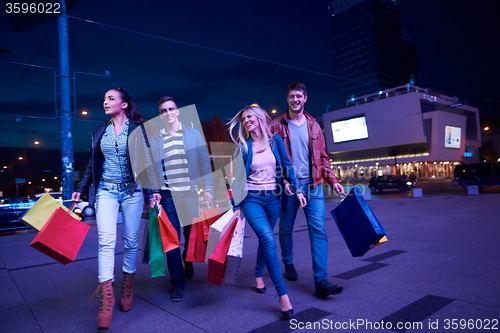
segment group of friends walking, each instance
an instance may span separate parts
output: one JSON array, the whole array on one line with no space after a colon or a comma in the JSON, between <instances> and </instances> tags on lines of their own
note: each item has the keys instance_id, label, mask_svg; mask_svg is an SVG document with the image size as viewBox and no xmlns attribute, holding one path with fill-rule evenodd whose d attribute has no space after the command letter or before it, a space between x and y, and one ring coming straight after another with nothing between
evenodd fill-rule
<instances>
[{"instance_id":1,"label":"group of friends walking","mask_svg":"<svg viewBox=\"0 0 500 333\"><path fill-rule=\"evenodd\" d=\"M183 300L185 283L194 277L193 263L186 260L192 218L199 217L198 192L202 188L207 204L214 204L214 192L210 157L201 133L179 120L180 111L172 97L164 96L158 101L160 128L148 126L137 107L125 89L117 88L106 91L103 104L105 113L112 118L92 131L92 147L89 162L81 180L71 198L78 201L95 191L98 238L98 286L96 292L101 299L97 321L98 329L109 329L115 302L113 287L118 215L121 207L123 219L122 235L124 251L122 268L123 278L120 308L124 312L132 310L133 296L133 283L139 249L138 235L145 198L150 207L160 205L179 235L184 235L184 251L179 248L165 253L172 287L170 294L171 301L176 302ZM281 316L287 317L293 314L293 307L283 279L295 281L299 278L294 265L292 234L297 211L302 206L306 217L310 240L315 291L315 296L322 298L341 293L343 287L329 283L327 270L328 246L325 225L324 182L339 194L343 189L330 166L322 130L314 118L304 110L308 91L303 83L292 81L287 90L288 109L284 114L272 121L268 113L257 105L246 106L228 122L230 135L236 145L233 189L236 215L242 214L259 239L255 271L255 288L259 294L267 291L263 276L266 266L279 298ZM141 172L140 181L134 167L136 156L130 153L132 144L138 141L147 149L142 162L150 167ZM273 230L279 219L279 238L284 274L280 262ZM143 140L131 140L132 133L142 133Z\"/></svg>"}]
</instances>

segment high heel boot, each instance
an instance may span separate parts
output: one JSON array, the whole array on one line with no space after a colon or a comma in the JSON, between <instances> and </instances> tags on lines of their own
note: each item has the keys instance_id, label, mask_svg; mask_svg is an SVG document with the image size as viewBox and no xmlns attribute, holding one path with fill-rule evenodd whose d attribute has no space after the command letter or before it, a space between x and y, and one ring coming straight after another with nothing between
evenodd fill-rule
<instances>
[{"instance_id":1,"label":"high heel boot","mask_svg":"<svg viewBox=\"0 0 500 333\"><path fill-rule=\"evenodd\" d=\"M124 272L124 277L122 287L121 306L120 304L121 311L126 312L131 310L132 308L133 296L133 280L135 273L130 274Z\"/></svg>"},{"instance_id":2,"label":"high heel boot","mask_svg":"<svg viewBox=\"0 0 500 333\"><path fill-rule=\"evenodd\" d=\"M97 319L98 330L105 330L109 329L111 323L112 317L112 313L115 303L114 293L113 288L113 284L112 280L108 280L99 284L97 290L93 293L102 299L101 300L99 312ZM92 300L94 296L90 299Z\"/></svg>"}]
</instances>

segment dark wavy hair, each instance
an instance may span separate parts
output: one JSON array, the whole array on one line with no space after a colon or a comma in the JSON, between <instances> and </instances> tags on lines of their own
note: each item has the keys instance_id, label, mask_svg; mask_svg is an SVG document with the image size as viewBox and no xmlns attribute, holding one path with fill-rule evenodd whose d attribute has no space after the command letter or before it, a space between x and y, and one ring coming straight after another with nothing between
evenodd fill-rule
<instances>
[{"instance_id":1,"label":"dark wavy hair","mask_svg":"<svg viewBox=\"0 0 500 333\"><path fill-rule=\"evenodd\" d=\"M138 107L131 99L126 89L124 88L118 87L120 88L114 88L110 89L118 92L122 101L127 103L128 105L126 109L125 108L125 112L128 118L136 121L143 122L147 121L143 118L141 113Z\"/></svg>"},{"instance_id":2,"label":"dark wavy hair","mask_svg":"<svg viewBox=\"0 0 500 333\"><path fill-rule=\"evenodd\" d=\"M291 83L290 84L287 90L286 95L288 97L289 92L293 90L300 91L302 91L305 97L306 95L307 97L307 90L305 85L301 82L296 81Z\"/></svg>"}]
</instances>

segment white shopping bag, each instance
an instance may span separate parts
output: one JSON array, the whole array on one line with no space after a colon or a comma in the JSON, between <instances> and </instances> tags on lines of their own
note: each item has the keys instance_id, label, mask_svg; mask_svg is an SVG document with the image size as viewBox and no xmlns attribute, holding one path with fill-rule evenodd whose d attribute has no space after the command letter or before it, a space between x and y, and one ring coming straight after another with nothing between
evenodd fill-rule
<instances>
[{"instance_id":1,"label":"white shopping bag","mask_svg":"<svg viewBox=\"0 0 500 333\"><path fill-rule=\"evenodd\" d=\"M205 261L208 262L208 259L212 254L223 236L224 236L229 228L236 217L236 212L230 209L215 222L210 226L209 236L208 238L206 256Z\"/></svg>"}]
</instances>

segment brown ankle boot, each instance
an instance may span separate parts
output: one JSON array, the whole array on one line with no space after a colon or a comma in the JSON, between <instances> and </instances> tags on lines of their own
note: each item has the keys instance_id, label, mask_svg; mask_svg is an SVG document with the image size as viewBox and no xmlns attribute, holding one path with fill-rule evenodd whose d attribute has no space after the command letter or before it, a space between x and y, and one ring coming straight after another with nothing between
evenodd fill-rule
<instances>
[{"instance_id":1,"label":"brown ankle boot","mask_svg":"<svg viewBox=\"0 0 500 333\"><path fill-rule=\"evenodd\" d=\"M113 284L112 280L108 280L99 284L98 288L96 291L98 297L101 297L101 300L99 312L97 319L98 330L102 330L109 329L111 323L112 317L112 313L115 303L114 293L113 288Z\"/></svg>"},{"instance_id":2,"label":"brown ankle boot","mask_svg":"<svg viewBox=\"0 0 500 333\"><path fill-rule=\"evenodd\" d=\"M126 312L131 310L132 308L133 296L133 280L135 273L131 274L127 273L124 272L124 278L122 286L121 307L121 311Z\"/></svg>"}]
</instances>

